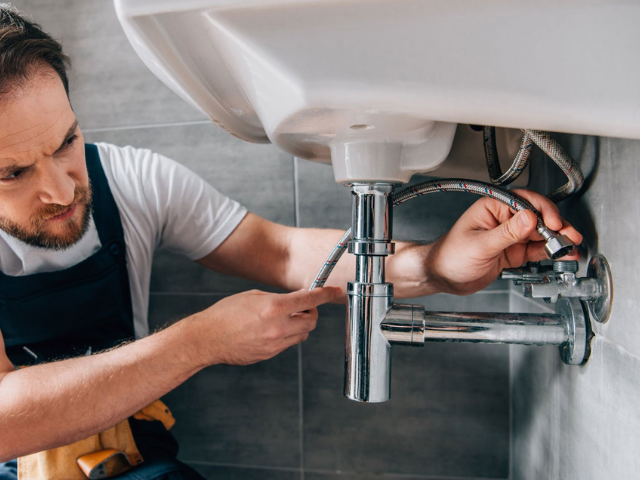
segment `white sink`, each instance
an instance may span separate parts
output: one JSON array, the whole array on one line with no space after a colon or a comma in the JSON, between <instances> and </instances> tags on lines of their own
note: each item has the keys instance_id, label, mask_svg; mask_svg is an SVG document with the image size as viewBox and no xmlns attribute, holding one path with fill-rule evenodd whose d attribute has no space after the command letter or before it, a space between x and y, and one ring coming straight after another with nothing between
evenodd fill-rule
<instances>
[{"instance_id":1,"label":"white sink","mask_svg":"<svg viewBox=\"0 0 640 480\"><path fill-rule=\"evenodd\" d=\"M272 142L295 156L332 163L337 181L376 180L407 181L413 173L433 170L448 156L457 123L488 125L635 138L640 138L640 69L638 65L640 42L640 4L626 1L384 0L115 0L118 16L137 53L159 78L228 132L249 142Z\"/></svg>"}]
</instances>

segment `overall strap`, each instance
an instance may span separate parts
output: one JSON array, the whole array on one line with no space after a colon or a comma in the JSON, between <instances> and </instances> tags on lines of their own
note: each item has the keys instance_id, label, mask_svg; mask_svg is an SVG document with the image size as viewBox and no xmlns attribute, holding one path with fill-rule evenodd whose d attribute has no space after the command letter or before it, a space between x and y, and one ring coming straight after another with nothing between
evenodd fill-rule
<instances>
[{"instance_id":1,"label":"overall strap","mask_svg":"<svg viewBox=\"0 0 640 480\"><path fill-rule=\"evenodd\" d=\"M127 263L127 251L118 207L111 192L95 145L87 145L85 149L89 179L92 186L92 207L95 224L102 246L93 255L66 269L14 277L0 274L0 328L4 337L7 354L14 365L28 365L81 355L88 351L102 350L134 337L134 323Z\"/></svg>"},{"instance_id":2,"label":"overall strap","mask_svg":"<svg viewBox=\"0 0 640 480\"><path fill-rule=\"evenodd\" d=\"M94 219L100 240L103 246L114 241L120 241L124 247L124 233L121 221L119 210L111 192L106 175L102 166L97 146L93 144L85 144L85 152L87 168L91 184L93 202L92 203L92 208Z\"/></svg>"}]
</instances>

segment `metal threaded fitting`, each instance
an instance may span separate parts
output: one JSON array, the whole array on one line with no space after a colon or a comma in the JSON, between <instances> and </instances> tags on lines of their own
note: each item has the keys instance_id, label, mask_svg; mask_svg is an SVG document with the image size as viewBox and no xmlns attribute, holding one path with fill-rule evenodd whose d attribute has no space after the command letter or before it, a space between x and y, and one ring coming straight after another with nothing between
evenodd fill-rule
<instances>
[{"instance_id":1,"label":"metal threaded fitting","mask_svg":"<svg viewBox=\"0 0 640 480\"><path fill-rule=\"evenodd\" d=\"M579 269L579 263L576 261L554 261L553 268L554 272L561 273L577 273Z\"/></svg>"}]
</instances>

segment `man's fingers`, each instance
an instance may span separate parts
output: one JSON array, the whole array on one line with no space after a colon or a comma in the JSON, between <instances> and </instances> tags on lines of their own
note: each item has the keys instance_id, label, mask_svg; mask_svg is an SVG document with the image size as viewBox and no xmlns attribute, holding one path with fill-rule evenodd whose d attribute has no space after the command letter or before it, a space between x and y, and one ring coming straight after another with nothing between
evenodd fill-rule
<instances>
[{"instance_id":1,"label":"man's fingers","mask_svg":"<svg viewBox=\"0 0 640 480\"><path fill-rule=\"evenodd\" d=\"M542 216L543 221L547 227L555 231L559 231L563 226L563 220L556 205L546 197L536 192L534 192L527 190L517 189L512 192L525 199L534 206Z\"/></svg>"},{"instance_id":2,"label":"man's fingers","mask_svg":"<svg viewBox=\"0 0 640 480\"><path fill-rule=\"evenodd\" d=\"M537 220L535 214L529 211L521 211L508 220L497 227L483 233L480 237L483 243L482 247L489 256L497 256L510 246L527 240L535 231Z\"/></svg>"},{"instance_id":3,"label":"man's fingers","mask_svg":"<svg viewBox=\"0 0 640 480\"><path fill-rule=\"evenodd\" d=\"M294 314L287 321L286 327L287 331L287 337L295 335L307 334L315 329L317 323L318 315L317 310L314 309L312 314L305 314L301 316Z\"/></svg>"},{"instance_id":4,"label":"man's fingers","mask_svg":"<svg viewBox=\"0 0 640 480\"><path fill-rule=\"evenodd\" d=\"M320 305L336 299L341 293L340 287L321 287L313 290L301 290L287 294L279 295L276 301L279 309L284 313L292 314L315 308Z\"/></svg>"},{"instance_id":5,"label":"man's fingers","mask_svg":"<svg viewBox=\"0 0 640 480\"><path fill-rule=\"evenodd\" d=\"M583 239L583 235L576 230L573 226L563 219L562 222L562 227L559 232L564 235L576 245L582 244Z\"/></svg>"}]
</instances>

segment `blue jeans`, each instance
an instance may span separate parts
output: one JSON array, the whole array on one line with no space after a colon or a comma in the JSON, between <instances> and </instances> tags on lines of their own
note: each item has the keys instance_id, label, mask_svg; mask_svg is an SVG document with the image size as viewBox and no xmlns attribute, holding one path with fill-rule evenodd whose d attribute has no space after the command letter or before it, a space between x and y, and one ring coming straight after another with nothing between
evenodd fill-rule
<instances>
[{"instance_id":1,"label":"blue jeans","mask_svg":"<svg viewBox=\"0 0 640 480\"><path fill-rule=\"evenodd\" d=\"M131 469L119 475L111 478L121 480L207 480L194 470L185 464L175 459L153 459ZM5 463L0 463L0 480L17 480L17 461L13 460ZM51 479L54 480L63 480L61 479Z\"/></svg>"},{"instance_id":2,"label":"blue jeans","mask_svg":"<svg viewBox=\"0 0 640 480\"><path fill-rule=\"evenodd\" d=\"M13 460L5 463L0 463L0 480L17 480L17 460Z\"/></svg>"}]
</instances>

